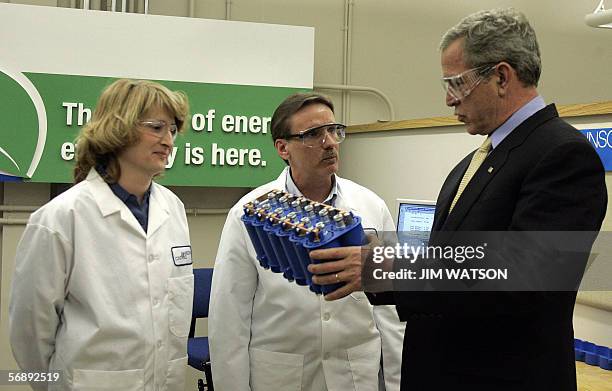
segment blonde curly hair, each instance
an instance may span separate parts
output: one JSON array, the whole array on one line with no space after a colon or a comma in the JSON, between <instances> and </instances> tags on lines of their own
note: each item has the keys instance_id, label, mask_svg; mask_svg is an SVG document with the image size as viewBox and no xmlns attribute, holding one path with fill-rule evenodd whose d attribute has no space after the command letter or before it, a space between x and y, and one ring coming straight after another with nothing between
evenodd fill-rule
<instances>
[{"instance_id":1,"label":"blonde curly hair","mask_svg":"<svg viewBox=\"0 0 612 391\"><path fill-rule=\"evenodd\" d=\"M98 165L105 166L106 170L104 180L109 183L117 182L121 174L120 168L117 158L118 154L126 148L137 143L141 136L136 126L142 115L150 109L157 107L164 109L175 119L178 131L182 133L188 113L188 98L182 91L172 91L158 83L146 80L119 79L104 89L98 101L91 119L82 129L76 140L76 164L74 170L74 182L78 183L86 178L90 170Z\"/></svg>"}]
</instances>

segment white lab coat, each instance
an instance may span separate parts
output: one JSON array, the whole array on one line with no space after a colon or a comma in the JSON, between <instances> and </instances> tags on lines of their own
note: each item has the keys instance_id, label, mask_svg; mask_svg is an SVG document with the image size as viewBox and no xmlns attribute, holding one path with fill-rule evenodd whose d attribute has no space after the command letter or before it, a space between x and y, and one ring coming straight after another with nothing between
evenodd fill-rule
<instances>
[{"instance_id":1,"label":"white lab coat","mask_svg":"<svg viewBox=\"0 0 612 391\"><path fill-rule=\"evenodd\" d=\"M401 354L404 328L393 306L371 306L363 291L333 302L327 302L304 287L287 281L282 276L259 266L254 249L241 219L243 204L273 189L286 189L287 167L278 179L260 187L246 195L230 210L221 237L214 271L209 317L209 340L215 389L219 391L254 390L350 391L375 391L379 389L378 376L382 349L385 367L384 372L387 391L399 391L401 367ZM391 231L395 229L389 212L383 201L371 191L350 181L337 177L338 192L335 207L352 211L363 218L363 227Z\"/></svg>"},{"instance_id":2,"label":"white lab coat","mask_svg":"<svg viewBox=\"0 0 612 391\"><path fill-rule=\"evenodd\" d=\"M115 196L96 171L92 170L86 179L57 197L31 215L17 250L9 313L10 340L15 358L22 370L62 370L63 382L48 388L63 390L184 390L184 369L187 365L186 346L190 325L193 291L191 252L187 222L182 202L167 189L153 182L149 203L148 233L144 231L126 205Z\"/></svg>"}]
</instances>

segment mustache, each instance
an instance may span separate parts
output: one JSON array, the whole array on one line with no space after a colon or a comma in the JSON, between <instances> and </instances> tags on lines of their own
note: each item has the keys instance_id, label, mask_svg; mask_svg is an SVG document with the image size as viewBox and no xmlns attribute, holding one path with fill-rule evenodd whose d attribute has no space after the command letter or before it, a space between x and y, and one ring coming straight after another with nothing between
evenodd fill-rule
<instances>
[{"instance_id":1,"label":"mustache","mask_svg":"<svg viewBox=\"0 0 612 391\"><path fill-rule=\"evenodd\" d=\"M323 155L322 160L334 158L337 158L337 153L333 152L327 152Z\"/></svg>"}]
</instances>

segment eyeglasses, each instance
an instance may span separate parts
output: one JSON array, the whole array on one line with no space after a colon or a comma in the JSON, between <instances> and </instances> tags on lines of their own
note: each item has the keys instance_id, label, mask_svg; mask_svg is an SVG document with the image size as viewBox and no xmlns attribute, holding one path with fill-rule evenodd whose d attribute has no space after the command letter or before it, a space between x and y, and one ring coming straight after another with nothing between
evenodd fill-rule
<instances>
[{"instance_id":1,"label":"eyeglasses","mask_svg":"<svg viewBox=\"0 0 612 391\"><path fill-rule=\"evenodd\" d=\"M448 77L443 77L441 80L442 86L445 92L451 95L455 100L460 101L468 97L473 91L488 75L492 71L496 68L497 64L492 66L486 65L467 70L457 75Z\"/></svg>"},{"instance_id":2,"label":"eyeglasses","mask_svg":"<svg viewBox=\"0 0 612 391\"><path fill-rule=\"evenodd\" d=\"M345 138L346 125L335 123L333 124L327 124L307 129L296 134L284 137L284 139L289 140L293 138L299 138L305 146L312 147L324 144L328 135L336 143L341 143Z\"/></svg>"},{"instance_id":3,"label":"eyeglasses","mask_svg":"<svg viewBox=\"0 0 612 391\"><path fill-rule=\"evenodd\" d=\"M148 120L146 121L140 121L137 123L145 128L147 132L157 137L161 138L165 136L168 131L171 136L173 141L175 141L178 133L178 128L176 124L169 124L164 121L160 120Z\"/></svg>"}]
</instances>

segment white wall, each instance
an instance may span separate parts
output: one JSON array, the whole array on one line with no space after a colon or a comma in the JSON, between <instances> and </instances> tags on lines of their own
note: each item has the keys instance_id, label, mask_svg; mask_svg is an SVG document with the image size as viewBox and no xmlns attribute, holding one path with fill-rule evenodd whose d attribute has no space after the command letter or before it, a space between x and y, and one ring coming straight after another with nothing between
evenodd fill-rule
<instances>
[{"instance_id":1,"label":"white wall","mask_svg":"<svg viewBox=\"0 0 612 391\"><path fill-rule=\"evenodd\" d=\"M544 97L562 104L567 104L611 100L612 93L606 81L612 80L612 50L608 50L611 31L604 29L594 29L584 25L584 15L594 10L597 0L440 0L436 2L384 0L351 0L353 11L351 37L351 84L377 87L387 94L394 104L398 119L420 118L451 114L444 106L444 97L438 81L440 77L438 43L445 30L469 13L482 9L512 6L524 12L532 22L537 31L542 52L544 71L541 83L541 91ZM314 26L316 30L315 41L315 83L341 83L343 72L342 56L344 37L344 0L231 0L231 16L234 20ZM386 109L379 99L368 93L351 93L350 124L368 123L387 118ZM196 17L225 18L225 0L195 1L195 13ZM150 1L152 13L176 11L175 15L187 16L188 8L178 4L187 4L187 0L173 2L176 6L162 0ZM341 94L333 94L334 98L339 98Z\"/></svg>"},{"instance_id":2,"label":"white wall","mask_svg":"<svg viewBox=\"0 0 612 391\"><path fill-rule=\"evenodd\" d=\"M574 310L574 330L576 338L587 340L596 344L605 346L612 347L612 334L611 330L612 324L612 312L606 311L577 303Z\"/></svg>"},{"instance_id":3,"label":"white wall","mask_svg":"<svg viewBox=\"0 0 612 391\"><path fill-rule=\"evenodd\" d=\"M341 174L375 191L386 202L395 218L395 199L400 198L411 198L429 200L436 200L440 187L449 172L465 155L479 146L482 142L482 137L469 137L460 126L424 130L416 129L376 133L350 134L341 147Z\"/></svg>"},{"instance_id":4,"label":"white wall","mask_svg":"<svg viewBox=\"0 0 612 391\"><path fill-rule=\"evenodd\" d=\"M612 30L590 28L583 23L584 15L593 11L597 0L441 0L437 1L351 0L352 14L350 37L350 83L379 88L391 98L398 120L450 115L452 111L444 106L444 97L439 83L440 71L437 45L444 31L464 16L476 10L513 5L527 14L538 33L544 68L540 91L546 100L564 104L612 101L612 49ZM462 127L443 127L427 130L406 130L375 134L353 134L343 143L341 174L368 186L381 195L393 212L395 199L401 196L435 199L443 179L458 160L480 143L477 137L466 136ZM344 23L345 0L231 0L231 18L235 20L311 26L315 26L315 83L342 83L344 74L343 53L345 45ZM3 226L0 247L2 254L2 270L0 290L0 368L15 368L7 343L7 307L15 247L23 226ZM189 221L195 259L202 261L194 266L211 266L224 219L222 215L210 216L190 216ZM365 93L351 93L349 109L343 114L340 92L329 91L337 106L337 117L347 114L349 124L368 123L387 118L386 108L376 96ZM575 314L577 337L610 344L612 321L609 313L578 305ZM245 189L193 188L176 188L187 207L212 208L228 208L244 193ZM49 185L5 184L0 190L3 204L31 205L44 203L49 197ZM189 0L150 0L150 12L154 14L189 16ZM219 19L226 18L226 0L194 0L194 16ZM53 6L57 2L40 0L24 1L3 1L7 2ZM580 122L610 122L612 115L574 120ZM190 373L189 387L193 386L195 371ZM608 174L608 185L612 189L612 174ZM62 5L76 2L63 0ZM605 227L612 228L609 218ZM4 217L16 216L4 212Z\"/></svg>"}]
</instances>

